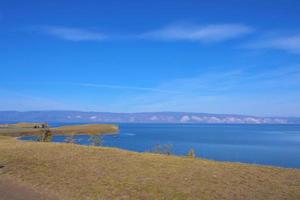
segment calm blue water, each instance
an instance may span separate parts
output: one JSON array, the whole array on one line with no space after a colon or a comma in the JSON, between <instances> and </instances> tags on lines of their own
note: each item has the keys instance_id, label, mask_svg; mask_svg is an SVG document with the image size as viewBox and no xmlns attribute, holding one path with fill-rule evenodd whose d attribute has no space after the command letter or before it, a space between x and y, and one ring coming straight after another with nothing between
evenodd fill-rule
<instances>
[{"instance_id":1,"label":"calm blue water","mask_svg":"<svg viewBox=\"0 0 300 200\"><path fill-rule=\"evenodd\" d=\"M104 142L104 146L110 146L140 152L150 151L158 144L172 144L174 153L178 155L186 155L189 149L193 148L196 152L196 156L214 160L240 162L287 167L300 168L300 125L212 125L190 124L120 124L120 133L117 135L108 135L103 137ZM90 145L89 139L89 135L76 135L76 143L84 145ZM64 142L66 136L54 136L53 142ZM33 140L34 137L27 136L22 138L24 140Z\"/></svg>"}]
</instances>

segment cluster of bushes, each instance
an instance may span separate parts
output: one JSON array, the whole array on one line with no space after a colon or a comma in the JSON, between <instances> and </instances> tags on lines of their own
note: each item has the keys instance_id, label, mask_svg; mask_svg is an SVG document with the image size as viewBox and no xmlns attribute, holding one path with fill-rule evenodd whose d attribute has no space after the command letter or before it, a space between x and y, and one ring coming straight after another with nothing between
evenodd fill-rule
<instances>
[{"instance_id":1,"label":"cluster of bushes","mask_svg":"<svg viewBox=\"0 0 300 200\"><path fill-rule=\"evenodd\" d=\"M90 141L91 145L96 146L102 146L103 144L103 140L101 135L91 135L89 139L89 143ZM71 134L73 135L70 135L66 136L65 141L67 143L76 143L76 140L75 135Z\"/></svg>"},{"instance_id":2,"label":"cluster of bushes","mask_svg":"<svg viewBox=\"0 0 300 200\"><path fill-rule=\"evenodd\" d=\"M155 146L150 152L152 153L168 155L172 155L174 154L173 151L173 145L171 144L167 144L161 145L159 144ZM196 154L194 149L190 149L187 155L187 157L194 158L196 158Z\"/></svg>"},{"instance_id":3,"label":"cluster of bushes","mask_svg":"<svg viewBox=\"0 0 300 200\"><path fill-rule=\"evenodd\" d=\"M168 155L173 155L173 145L171 144L163 144L165 145L157 144L150 152L152 153ZM52 134L48 126L49 125L42 127L42 134L38 137L38 141L43 142L50 142L52 139ZM101 135L91 135L89 139L91 145L96 146L102 146L103 144L103 139ZM76 143L75 135L73 133L72 135L68 135L65 139L65 142L68 143ZM194 158L196 157L196 154L194 149L190 149L187 155L187 157Z\"/></svg>"},{"instance_id":4,"label":"cluster of bushes","mask_svg":"<svg viewBox=\"0 0 300 200\"><path fill-rule=\"evenodd\" d=\"M103 139L101 135L91 135L89 139L89 140L93 146L102 146L103 144Z\"/></svg>"},{"instance_id":5,"label":"cluster of bushes","mask_svg":"<svg viewBox=\"0 0 300 200\"><path fill-rule=\"evenodd\" d=\"M46 124L45 126L44 123L42 127L40 127L42 130L40 136L38 136L37 141L42 142L51 142L52 140L52 134L48 125ZM101 135L91 135L89 139L89 140L93 146L102 146L103 144L103 140ZM76 139L74 134L73 134L66 136L66 137L64 141L67 143L76 143Z\"/></svg>"}]
</instances>

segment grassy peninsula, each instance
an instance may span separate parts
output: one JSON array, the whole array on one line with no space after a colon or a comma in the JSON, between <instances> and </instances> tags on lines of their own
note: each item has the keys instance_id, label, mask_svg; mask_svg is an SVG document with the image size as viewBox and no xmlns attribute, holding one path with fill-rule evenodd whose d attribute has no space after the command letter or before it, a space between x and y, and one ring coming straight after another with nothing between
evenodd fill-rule
<instances>
[{"instance_id":1,"label":"grassy peninsula","mask_svg":"<svg viewBox=\"0 0 300 200\"><path fill-rule=\"evenodd\" d=\"M85 124L83 125L74 125L49 128L52 134L102 134L115 133L119 130L118 126L111 124ZM43 123L19 123L15 124L1 124L0 127L0 135L4 136L8 136L17 137L25 135L40 135L43 131L42 127Z\"/></svg>"}]
</instances>

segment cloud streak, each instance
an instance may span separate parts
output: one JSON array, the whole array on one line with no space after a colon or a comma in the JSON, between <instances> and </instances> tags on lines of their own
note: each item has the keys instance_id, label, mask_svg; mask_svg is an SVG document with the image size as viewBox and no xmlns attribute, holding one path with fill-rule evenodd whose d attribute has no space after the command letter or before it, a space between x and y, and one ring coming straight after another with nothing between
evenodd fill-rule
<instances>
[{"instance_id":1,"label":"cloud streak","mask_svg":"<svg viewBox=\"0 0 300 200\"><path fill-rule=\"evenodd\" d=\"M167 26L163 28L155 30L150 30L146 32L126 35L122 34L116 34L112 35L86 29L58 26L46 26L40 27L40 31L44 33L61 39L78 42L79 41L102 41L107 39L118 40L136 40L140 39L147 40L174 41L186 41L209 42L219 42L223 41L237 38L254 32L254 29L248 26L241 24L215 24L211 25L202 26L196 25L179 25Z\"/></svg>"},{"instance_id":2,"label":"cloud streak","mask_svg":"<svg viewBox=\"0 0 300 200\"><path fill-rule=\"evenodd\" d=\"M32 94L40 95L47 88L60 88L64 95L56 94L49 99L48 95L43 98L21 96L22 90L16 91L14 95L10 92L5 92L0 86L0 109L18 109L22 110L35 109L74 109L123 112L165 111L167 110L178 111L232 113L263 115L299 115L298 111L300 95L298 91L300 84L300 72L298 64L297 66L274 67L268 70L255 68L245 68L236 70L212 71L195 76L178 79L165 80L157 84L157 87L136 87L132 86L66 82L50 82L43 85L39 82L35 83L39 89ZM110 92L113 90L122 91L122 92ZM122 93L124 91L132 91L129 93ZM105 92L97 92L105 89ZM96 90L92 93L90 89ZM26 83L21 86L25 87Z\"/></svg>"},{"instance_id":3,"label":"cloud streak","mask_svg":"<svg viewBox=\"0 0 300 200\"><path fill-rule=\"evenodd\" d=\"M144 33L139 38L146 39L160 40L171 41L182 40L189 41L212 42L218 42L232 39L237 38L251 33L255 30L248 26L240 24L218 24L214 25L200 26L195 25L189 26L184 25L168 26L164 28Z\"/></svg>"},{"instance_id":4,"label":"cloud streak","mask_svg":"<svg viewBox=\"0 0 300 200\"><path fill-rule=\"evenodd\" d=\"M170 90L166 90L154 88L146 87L136 87L132 86L116 85L97 84L90 83L77 83L79 84L74 84L76 85L84 87L101 88L118 89L125 90L137 90L142 91L155 92L171 94L177 94L178 92Z\"/></svg>"},{"instance_id":5,"label":"cloud streak","mask_svg":"<svg viewBox=\"0 0 300 200\"><path fill-rule=\"evenodd\" d=\"M291 36L275 37L269 38L262 40L256 41L250 44L248 44L245 46L249 48L264 49L271 49L284 50L293 53L300 54L300 35L293 35L295 36Z\"/></svg>"},{"instance_id":6,"label":"cloud streak","mask_svg":"<svg viewBox=\"0 0 300 200\"><path fill-rule=\"evenodd\" d=\"M86 30L87 29L74 28L66 27L50 26L46 26L41 29L43 33L45 33L61 39L63 39L77 42L80 41L101 41L106 39L108 37L102 33L94 31Z\"/></svg>"},{"instance_id":7,"label":"cloud streak","mask_svg":"<svg viewBox=\"0 0 300 200\"><path fill-rule=\"evenodd\" d=\"M158 87L165 90L172 90L176 89L180 94L170 95L159 93L138 94L134 97L129 98L125 103L119 102L123 106L135 111L175 110L180 111L190 111L226 113L234 112L239 113L242 111L249 114L270 115L275 115L279 113L289 115L298 114L289 108L292 103L299 106L298 101L300 97L298 94L298 89L300 85L300 72L298 66L284 67L286 68L274 67L277 69L267 70L261 70L253 74L253 69L247 68L240 70L226 71L220 72L218 71L201 74L198 76L181 79L169 80ZM286 111L279 111L278 108L284 110L283 107L286 108ZM282 107L278 106L280 104Z\"/></svg>"}]
</instances>

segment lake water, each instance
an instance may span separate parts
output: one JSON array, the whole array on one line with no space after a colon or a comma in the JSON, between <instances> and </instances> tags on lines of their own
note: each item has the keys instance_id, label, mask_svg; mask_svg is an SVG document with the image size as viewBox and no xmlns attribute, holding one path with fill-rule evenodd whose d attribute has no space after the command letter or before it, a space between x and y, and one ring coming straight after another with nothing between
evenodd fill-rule
<instances>
[{"instance_id":1,"label":"lake water","mask_svg":"<svg viewBox=\"0 0 300 200\"><path fill-rule=\"evenodd\" d=\"M103 136L104 146L116 147L133 151L141 152L150 151L157 145L171 144L173 147L173 152L177 155L185 155L192 147L195 151L197 156L213 160L237 162L260 164L296 168L300 168L300 125L217 125L195 124L120 124L120 133L117 135L109 135ZM90 145L89 135L77 135L75 138L77 144ZM53 142L65 142L65 136L54 136ZM34 140L34 137L27 136L20 138L24 140Z\"/></svg>"}]
</instances>

